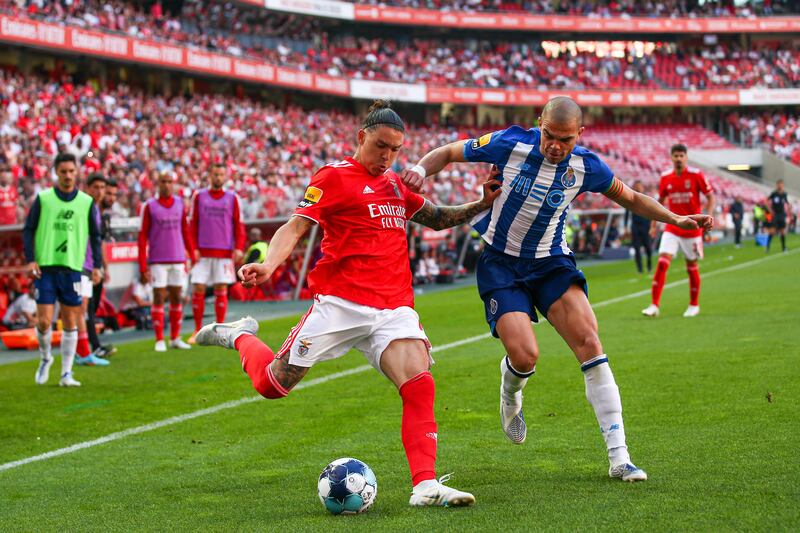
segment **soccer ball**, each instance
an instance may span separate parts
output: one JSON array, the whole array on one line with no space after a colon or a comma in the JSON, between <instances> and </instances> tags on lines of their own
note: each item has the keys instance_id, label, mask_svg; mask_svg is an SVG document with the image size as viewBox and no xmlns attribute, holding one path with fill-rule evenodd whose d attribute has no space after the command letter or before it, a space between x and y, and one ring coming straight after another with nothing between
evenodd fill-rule
<instances>
[{"instance_id":1,"label":"soccer ball","mask_svg":"<svg viewBox=\"0 0 800 533\"><path fill-rule=\"evenodd\" d=\"M377 482L373 471L364 462L351 458L341 458L330 463L320 474L318 482L318 496L324 507L333 514L355 514L364 512L372 506L377 494Z\"/></svg>"}]
</instances>

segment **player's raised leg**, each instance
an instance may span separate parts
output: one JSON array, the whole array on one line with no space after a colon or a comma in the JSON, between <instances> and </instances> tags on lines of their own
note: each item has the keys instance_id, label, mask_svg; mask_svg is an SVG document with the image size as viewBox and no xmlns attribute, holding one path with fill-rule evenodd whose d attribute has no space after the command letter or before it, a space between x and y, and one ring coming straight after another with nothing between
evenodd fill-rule
<instances>
[{"instance_id":1,"label":"player's raised leg","mask_svg":"<svg viewBox=\"0 0 800 533\"><path fill-rule=\"evenodd\" d=\"M218 346L239 351L243 371L248 375L254 388L265 398L274 399L285 397L307 372L307 368L292 365L281 359L276 361L274 352L256 336L258 329L258 322L250 316L228 323L212 323L201 328L196 335L196 344L203 346Z\"/></svg>"},{"instance_id":2,"label":"player's raised leg","mask_svg":"<svg viewBox=\"0 0 800 533\"><path fill-rule=\"evenodd\" d=\"M413 506L464 506L473 504L475 499L472 494L442 485L450 477L444 476L437 480L435 470L438 434L434 411L435 383L430 371L430 358L425 341L418 339L398 339L391 342L383 352L380 359L380 369L397 387L403 403L402 427L401 435L412 477L413 488L409 503Z\"/></svg>"},{"instance_id":3,"label":"player's raised leg","mask_svg":"<svg viewBox=\"0 0 800 533\"><path fill-rule=\"evenodd\" d=\"M628 451L625 436L620 393L599 339L596 318L584 291L574 284L555 302L549 308L547 312L548 319L576 355L584 375L587 399L593 408L606 444L610 466L609 476L627 481L643 481L647 479L646 473L632 464Z\"/></svg>"},{"instance_id":4,"label":"player's raised leg","mask_svg":"<svg viewBox=\"0 0 800 533\"><path fill-rule=\"evenodd\" d=\"M538 346L531 327L531 319L527 312L510 312L502 315L497 322L496 330L508 354L501 359L500 366L501 377L500 398L500 413L502 429L510 440L516 444L521 444L525 441L527 431L522 408L523 390L528 380L535 372L535 366L538 359Z\"/></svg>"}]
</instances>

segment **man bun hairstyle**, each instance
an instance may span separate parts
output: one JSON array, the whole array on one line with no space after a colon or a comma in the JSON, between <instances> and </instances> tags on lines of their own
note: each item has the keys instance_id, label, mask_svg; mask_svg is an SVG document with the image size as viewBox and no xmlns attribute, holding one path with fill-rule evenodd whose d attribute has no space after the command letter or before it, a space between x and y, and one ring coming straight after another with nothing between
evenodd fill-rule
<instances>
[{"instance_id":1,"label":"man bun hairstyle","mask_svg":"<svg viewBox=\"0 0 800 533\"><path fill-rule=\"evenodd\" d=\"M685 144L675 144L671 147L670 154L672 154L676 152L688 153L688 150Z\"/></svg>"},{"instance_id":2,"label":"man bun hairstyle","mask_svg":"<svg viewBox=\"0 0 800 533\"><path fill-rule=\"evenodd\" d=\"M403 121L400 117L390 106L389 101L378 99L373 102L368 111L368 113L362 124L362 129L371 131L381 126L386 126L401 132L405 133L405 126Z\"/></svg>"}]
</instances>

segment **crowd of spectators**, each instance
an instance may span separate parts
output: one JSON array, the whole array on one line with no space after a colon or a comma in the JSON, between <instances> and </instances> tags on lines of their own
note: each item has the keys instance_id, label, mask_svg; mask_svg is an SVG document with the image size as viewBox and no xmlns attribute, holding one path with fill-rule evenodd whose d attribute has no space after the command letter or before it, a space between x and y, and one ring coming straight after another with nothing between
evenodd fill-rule
<instances>
[{"instance_id":1,"label":"crowd of spectators","mask_svg":"<svg viewBox=\"0 0 800 533\"><path fill-rule=\"evenodd\" d=\"M759 87L768 88L790 87L800 81L800 52L777 42L744 50L733 44L719 44L689 49L675 43L654 45L649 53L643 54L631 43L618 53L599 56L597 52L570 50L562 43L563 53L539 42L503 42L468 39L452 40L355 36L347 33L330 34L321 27L320 19L275 12L255 7L207 0L191 0L184 2L180 13L168 16L157 2L147 11L138 3L122 1L102 2L95 0L48 1L42 0L0 0L0 10L12 14L125 33L134 37L169 41L239 56L247 56L294 68L351 78L465 87L507 87L583 89L666 88L694 89Z\"/></svg>"},{"instance_id":2,"label":"crowd of spectators","mask_svg":"<svg viewBox=\"0 0 800 533\"><path fill-rule=\"evenodd\" d=\"M60 151L72 152L81 162L83 176L96 171L115 179L120 187L117 201L112 208L112 217L121 218L136 216L142 203L153 196L157 177L162 172L174 172L180 194L188 198L195 189L205 186L208 165L219 160L229 168L230 185L242 198L243 219L250 220L287 215L298 202L314 170L354 152L359 121L355 115L337 111L307 111L297 107L280 108L233 96L197 95L190 97L147 96L126 86L96 89L91 85L75 85L67 79L56 81L7 73L0 73L0 143L1 181L8 181L7 188L16 190L17 199L2 204L12 220L20 222L37 192L51 183L53 156ZM461 165L440 174L431 185L430 197L439 203L454 204L477 195L480 169ZM405 147L397 163L399 168L441 144L468 137L469 133L453 128L427 126L410 128Z\"/></svg>"},{"instance_id":3,"label":"crowd of spectators","mask_svg":"<svg viewBox=\"0 0 800 533\"><path fill-rule=\"evenodd\" d=\"M765 147L779 156L790 161L796 165L800 165L800 114L777 111L765 111L763 112L734 112L728 115L728 122L738 134L740 142L747 147Z\"/></svg>"},{"instance_id":4,"label":"crowd of spectators","mask_svg":"<svg viewBox=\"0 0 800 533\"><path fill-rule=\"evenodd\" d=\"M557 14L607 18L636 16L647 17L730 17L770 16L797 12L796 2L789 0L765 0L734 3L733 0L716 1L678 0L647 1L633 0L358 0L353 3L383 6L392 6L418 8L447 11L502 12L545 14Z\"/></svg>"}]
</instances>

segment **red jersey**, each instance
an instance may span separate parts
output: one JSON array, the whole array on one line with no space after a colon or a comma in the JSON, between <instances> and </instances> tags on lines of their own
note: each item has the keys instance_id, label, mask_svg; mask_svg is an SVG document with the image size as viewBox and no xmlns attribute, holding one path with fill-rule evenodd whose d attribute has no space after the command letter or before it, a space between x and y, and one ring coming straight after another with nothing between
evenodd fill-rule
<instances>
[{"instance_id":1,"label":"red jersey","mask_svg":"<svg viewBox=\"0 0 800 533\"><path fill-rule=\"evenodd\" d=\"M324 233L321 248L323 256L308 276L311 293L336 296L359 304L382 309L393 309L403 306L413 307L413 291L405 224L424 204L424 198L408 190L396 174L390 171L378 176L372 176L360 163L349 157L338 163L323 167L313 177L303 199L293 214L308 218L318 223Z\"/></svg>"},{"instance_id":2,"label":"red jersey","mask_svg":"<svg viewBox=\"0 0 800 533\"><path fill-rule=\"evenodd\" d=\"M17 223L17 216L18 194L16 187L11 185L4 187L0 186L0 225L11 225Z\"/></svg>"},{"instance_id":3,"label":"red jersey","mask_svg":"<svg viewBox=\"0 0 800 533\"><path fill-rule=\"evenodd\" d=\"M714 192L700 170L692 167L688 167L678 176L673 169L663 173L660 179L659 192L659 197L666 207L676 214L681 215L687 215L700 214L702 209L700 194L708 195ZM667 223L665 231L685 238L702 236L702 229L687 230Z\"/></svg>"}]
</instances>

